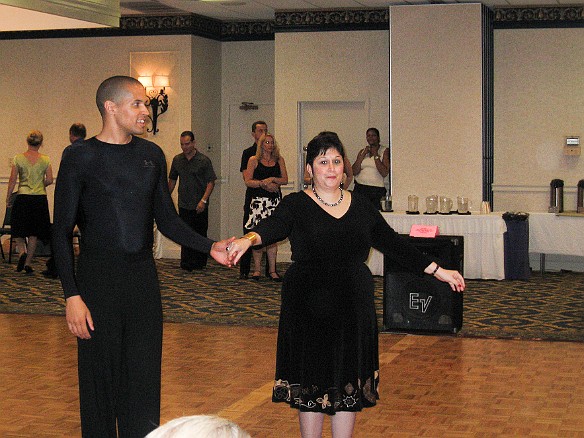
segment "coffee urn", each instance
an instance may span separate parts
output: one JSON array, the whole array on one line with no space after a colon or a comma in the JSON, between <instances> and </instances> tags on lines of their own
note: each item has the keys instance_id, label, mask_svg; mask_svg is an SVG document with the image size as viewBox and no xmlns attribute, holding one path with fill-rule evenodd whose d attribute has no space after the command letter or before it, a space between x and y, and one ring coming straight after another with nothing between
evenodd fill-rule
<instances>
[{"instance_id":1,"label":"coffee urn","mask_svg":"<svg viewBox=\"0 0 584 438\"><path fill-rule=\"evenodd\" d=\"M577 185L577 212L580 213L584 213L584 180L580 180Z\"/></svg>"},{"instance_id":2,"label":"coffee urn","mask_svg":"<svg viewBox=\"0 0 584 438\"><path fill-rule=\"evenodd\" d=\"M559 179L553 179L550 184L550 204L548 212L553 213L559 213L563 212L563 190L564 184L563 180Z\"/></svg>"}]
</instances>

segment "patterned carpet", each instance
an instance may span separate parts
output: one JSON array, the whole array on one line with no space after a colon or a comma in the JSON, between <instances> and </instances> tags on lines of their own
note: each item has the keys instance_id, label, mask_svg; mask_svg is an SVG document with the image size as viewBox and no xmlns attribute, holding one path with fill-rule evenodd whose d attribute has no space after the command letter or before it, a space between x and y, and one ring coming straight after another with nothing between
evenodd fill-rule
<instances>
[{"instance_id":1,"label":"patterned carpet","mask_svg":"<svg viewBox=\"0 0 584 438\"><path fill-rule=\"evenodd\" d=\"M498 281L468 280L464 299L464 326L457 336L552 340L559 341L584 341L584 274L563 272L559 273L533 274L529 281ZM211 262L205 270L188 273L178 268L178 260L157 260L162 290L165 322L190 322L252 326L276 326L278 321L280 284L264 278L259 282L238 279L238 269L228 269ZM45 278L38 273L43 267L43 258L36 260L36 272L31 275L16 273L14 264L0 263L0 313L28 313L58 315L64 314L64 303L59 281ZM376 292L376 303L380 328L382 327L383 301L383 279L375 276ZM278 266L280 272L285 272L287 265L283 263Z\"/></svg>"}]
</instances>

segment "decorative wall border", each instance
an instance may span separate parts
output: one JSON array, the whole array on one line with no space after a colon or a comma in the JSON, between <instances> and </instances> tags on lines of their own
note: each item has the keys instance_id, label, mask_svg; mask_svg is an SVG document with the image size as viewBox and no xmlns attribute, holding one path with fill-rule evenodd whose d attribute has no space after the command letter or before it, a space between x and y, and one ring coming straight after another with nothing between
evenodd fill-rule
<instances>
[{"instance_id":1,"label":"decorative wall border","mask_svg":"<svg viewBox=\"0 0 584 438\"><path fill-rule=\"evenodd\" d=\"M389 8L382 9L352 10L292 11L276 12L275 17L275 32L323 31L354 30L385 30L389 29Z\"/></svg>"},{"instance_id":2,"label":"decorative wall border","mask_svg":"<svg viewBox=\"0 0 584 438\"><path fill-rule=\"evenodd\" d=\"M268 21L240 22L223 22L221 26L221 41L243 41L266 40L274 40L274 21Z\"/></svg>"},{"instance_id":3,"label":"decorative wall border","mask_svg":"<svg viewBox=\"0 0 584 438\"><path fill-rule=\"evenodd\" d=\"M116 36L179 35L194 35L216 40L221 40L222 22L217 20L195 14L186 15L152 16L129 16L120 18L120 26L116 28L103 28L31 31L0 32L0 39L61 38L93 37Z\"/></svg>"},{"instance_id":4,"label":"decorative wall border","mask_svg":"<svg viewBox=\"0 0 584 438\"><path fill-rule=\"evenodd\" d=\"M570 27L584 27L584 7L580 6L574 7L575 6L555 7L508 7L494 8L494 29L528 28Z\"/></svg>"},{"instance_id":5,"label":"decorative wall border","mask_svg":"<svg viewBox=\"0 0 584 438\"><path fill-rule=\"evenodd\" d=\"M219 41L238 41L273 40L276 32L362 30L389 30L389 8L383 9L349 10L298 11L277 12L274 20L242 22L221 21L195 14L160 16L132 16L120 17L120 28L103 28L33 31L0 32L0 40L15 39L95 37L112 36L164 35L195 35Z\"/></svg>"},{"instance_id":6,"label":"decorative wall border","mask_svg":"<svg viewBox=\"0 0 584 438\"><path fill-rule=\"evenodd\" d=\"M344 10L288 11L276 12L274 20L242 22L233 22L216 20L196 14L159 16L128 16L120 18L120 28L104 28L32 31L0 32L0 40L13 39L92 37L148 35L195 35L219 41L238 41L273 40L276 32L307 32L369 30L389 30L389 8L359 10L348 9ZM584 27L584 6L562 6L558 7L501 7L493 8L493 29L564 27Z\"/></svg>"},{"instance_id":7,"label":"decorative wall border","mask_svg":"<svg viewBox=\"0 0 584 438\"><path fill-rule=\"evenodd\" d=\"M221 21L202 16L195 14L187 15L159 16L135 16L121 17L120 22L120 30L126 34L143 34L147 35L168 34L191 34L205 37L217 40L221 38Z\"/></svg>"}]
</instances>

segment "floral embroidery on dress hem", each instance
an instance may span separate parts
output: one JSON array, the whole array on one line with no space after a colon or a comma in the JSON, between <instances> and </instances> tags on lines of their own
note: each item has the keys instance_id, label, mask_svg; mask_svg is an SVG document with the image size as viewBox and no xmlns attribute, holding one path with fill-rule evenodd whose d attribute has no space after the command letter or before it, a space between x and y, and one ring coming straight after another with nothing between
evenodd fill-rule
<instances>
[{"instance_id":1,"label":"floral embroidery on dress hem","mask_svg":"<svg viewBox=\"0 0 584 438\"><path fill-rule=\"evenodd\" d=\"M357 381L357 391L352 383L347 383L342 390L332 387L324 390L314 385L307 387L301 388L300 384L290 384L288 381L279 379L274 381L273 394L274 401L285 401L294 407L320 412L324 412L348 410L359 410L363 406L371 406L375 404L378 397L376 389L378 381L378 372L376 371L373 379L369 377L366 381L365 385L361 388L361 380ZM363 397L363 405L360 395Z\"/></svg>"}]
</instances>

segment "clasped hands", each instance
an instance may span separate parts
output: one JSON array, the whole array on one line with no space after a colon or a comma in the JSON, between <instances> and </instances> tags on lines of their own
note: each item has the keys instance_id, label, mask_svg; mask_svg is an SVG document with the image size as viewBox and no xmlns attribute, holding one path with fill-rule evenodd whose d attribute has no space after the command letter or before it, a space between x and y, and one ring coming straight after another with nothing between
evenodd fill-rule
<instances>
[{"instance_id":1,"label":"clasped hands","mask_svg":"<svg viewBox=\"0 0 584 438\"><path fill-rule=\"evenodd\" d=\"M251 246L251 241L248 239L243 237L238 239L232 237L230 238L215 242L212 246L210 254L217 262L229 267L235 266L241 257Z\"/></svg>"},{"instance_id":2,"label":"clasped hands","mask_svg":"<svg viewBox=\"0 0 584 438\"><path fill-rule=\"evenodd\" d=\"M275 182L273 177L271 177L260 181L260 187L269 192L275 193L279 191L279 184Z\"/></svg>"}]
</instances>

